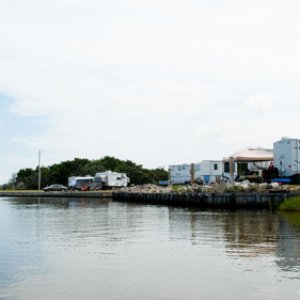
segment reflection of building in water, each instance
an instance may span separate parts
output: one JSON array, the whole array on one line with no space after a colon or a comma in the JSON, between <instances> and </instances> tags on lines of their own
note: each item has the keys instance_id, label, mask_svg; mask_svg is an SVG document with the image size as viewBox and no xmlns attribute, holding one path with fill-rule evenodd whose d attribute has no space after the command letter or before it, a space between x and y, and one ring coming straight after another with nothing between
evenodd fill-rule
<instances>
[{"instance_id":1,"label":"reflection of building in water","mask_svg":"<svg viewBox=\"0 0 300 300\"><path fill-rule=\"evenodd\" d=\"M211 244L221 242L225 242L226 253L230 255L249 256L254 256L277 252L279 231L279 221L277 216L271 213L263 211L238 211L234 212L226 211L202 211L190 209L186 210L169 208L170 236L171 239L189 239L193 245L202 244Z\"/></svg>"},{"instance_id":2,"label":"reflection of building in water","mask_svg":"<svg viewBox=\"0 0 300 300\"><path fill-rule=\"evenodd\" d=\"M184 209L180 208L175 208L169 207L169 231L170 239L177 240L183 240L188 241L194 245L212 244L217 243L223 240L224 234L223 218L226 213L215 212L209 211L202 211L198 209L188 208Z\"/></svg>"},{"instance_id":3,"label":"reflection of building in water","mask_svg":"<svg viewBox=\"0 0 300 300\"><path fill-rule=\"evenodd\" d=\"M278 248L277 252L278 258L276 261L277 265L282 269L286 271L292 271L297 272L299 278L300 276L299 272L300 270L300 217L299 213L290 213L283 216L283 218L280 223L280 235L278 239Z\"/></svg>"},{"instance_id":4,"label":"reflection of building in water","mask_svg":"<svg viewBox=\"0 0 300 300\"><path fill-rule=\"evenodd\" d=\"M227 244L227 254L246 256L254 256L276 252L277 246L277 242L279 231L279 226L277 217L271 213L259 211L247 211L241 212L232 213L226 220L225 227L225 237Z\"/></svg>"},{"instance_id":5,"label":"reflection of building in water","mask_svg":"<svg viewBox=\"0 0 300 300\"><path fill-rule=\"evenodd\" d=\"M290 220L281 218L278 214L267 211L249 211L244 210L234 211L201 211L200 209L168 207L168 213L164 212L164 217L168 217L168 232L170 240L179 241L183 243L189 243L195 246L201 246L202 251L225 252L228 256L237 257L251 257L264 256L273 257L279 267L285 271L300 271L300 217L298 213L298 224L291 224Z\"/></svg>"}]
</instances>

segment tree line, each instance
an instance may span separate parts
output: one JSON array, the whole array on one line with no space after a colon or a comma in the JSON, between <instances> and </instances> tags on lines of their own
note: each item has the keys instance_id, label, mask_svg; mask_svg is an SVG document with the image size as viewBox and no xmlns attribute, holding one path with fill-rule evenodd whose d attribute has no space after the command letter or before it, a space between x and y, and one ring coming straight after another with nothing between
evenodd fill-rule
<instances>
[{"instance_id":1,"label":"tree line","mask_svg":"<svg viewBox=\"0 0 300 300\"><path fill-rule=\"evenodd\" d=\"M135 185L150 183L157 184L161 180L168 180L168 172L162 168L148 169L129 160L122 160L108 156L103 157L103 158L95 160L91 160L79 158L75 158L72 160L63 162L46 167L41 167L41 186L43 187L55 183L59 183L67 186L68 182L68 177L75 176L81 176L90 175L94 176L98 172L103 172L109 170L116 172L125 173L130 179L130 183ZM28 168L19 170L10 181L8 185L14 185L15 188L20 189L38 189L38 167L34 169Z\"/></svg>"}]
</instances>

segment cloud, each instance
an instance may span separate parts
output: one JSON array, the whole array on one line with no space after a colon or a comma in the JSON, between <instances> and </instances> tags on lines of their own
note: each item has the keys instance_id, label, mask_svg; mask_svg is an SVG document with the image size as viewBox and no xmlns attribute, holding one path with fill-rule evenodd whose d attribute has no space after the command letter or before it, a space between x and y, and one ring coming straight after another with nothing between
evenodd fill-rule
<instances>
[{"instance_id":1,"label":"cloud","mask_svg":"<svg viewBox=\"0 0 300 300\"><path fill-rule=\"evenodd\" d=\"M273 105L269 94L263 93L265 94L254 95L256 96L251 96L246 99L242 105L242 109L246 112L249 113L254 116L259 117L265 115L270 111L272 110L272 105Z\"/></svg>"},{"instance_id":2,"label":"cloud","mask_svg":"<svg viewBox=\"0 0 300 300\"><path fill-rule=\"evenodd\" d=\"M23 122L27 117L38 130L34 132L27 127L22 130L11 129L8 136L9 146L34 151L43 148L45 161L49 163L78 156L93 158L108 154L135 160L148 166L165 165L211 158L220 159L246 146L269 146L282 135L298 136L296 123L300 92L298 71L300 66L299 56L300 43L295 37L300 24L297 12L300 5L296 0L285 3L281 1L198 1L138 1L134 0L118 1L95 0L79 1L58 0L46 1L29 0L25 3L18 1L0 1L0 91L11 96L10 102L5 104L6 109L10 108L10 117Z\"/></svg>"}]
</instances>

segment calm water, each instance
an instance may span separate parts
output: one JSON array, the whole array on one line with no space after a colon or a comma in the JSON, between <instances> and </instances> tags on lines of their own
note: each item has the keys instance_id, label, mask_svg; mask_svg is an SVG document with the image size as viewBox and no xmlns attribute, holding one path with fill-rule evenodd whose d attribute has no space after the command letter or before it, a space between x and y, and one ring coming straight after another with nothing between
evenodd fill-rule
<instances>
[{"instance_id":1,"label":"calm water","mask_svg":"<svg viewBox=\"0 0 300 300\"><path fill-rule=\"evenodd\" d=\"M70 200L64 199L40 200L0 198L0 299L44 299L90 299L126 299L130 300L153 299L187 300L200 299L300 299L300 214L279 215L265 211L205 211L190 209L117 203L105 200Z\"/></svg>"}]
</instances>

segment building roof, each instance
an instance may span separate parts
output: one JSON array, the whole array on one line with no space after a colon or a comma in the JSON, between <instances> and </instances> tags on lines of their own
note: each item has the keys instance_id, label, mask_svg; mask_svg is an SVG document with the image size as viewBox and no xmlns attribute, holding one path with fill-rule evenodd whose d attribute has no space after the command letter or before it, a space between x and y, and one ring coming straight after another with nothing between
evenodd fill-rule
<instances>
[{"instance_id":1,"label":"building roof","mask_svg":"<svg viewBox=\"0 0 300 300\"><path fill-rule=\"evenodd\" d=\"M248 148L243 150L242 150L235 153L229 157L224 159L224 161L228 161L232 157L234 161L250 162L267 161L272 161L273 159L273 149L255 148Z\"/></svg>"}]
</instances>

